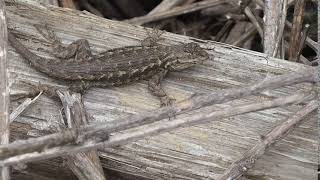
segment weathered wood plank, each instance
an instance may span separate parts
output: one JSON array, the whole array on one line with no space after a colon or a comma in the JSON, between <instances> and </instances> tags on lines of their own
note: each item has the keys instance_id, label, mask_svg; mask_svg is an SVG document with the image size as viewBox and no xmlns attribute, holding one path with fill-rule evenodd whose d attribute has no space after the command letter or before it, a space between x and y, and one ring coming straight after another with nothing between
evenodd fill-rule
<instances>
[{"instance_id":1,"label":"weathered wood plank","mask_svg":"<svg viewBox=\"0 0 320 180\"><path fill-rule=\"evenodd\" d=\"M298 106L290 106L255 113L251 113L190 128L185 128L124 146L101 150L102 163L104 167L155 179L201 179L214 178L239 157L266 133L299 108ZM7 3L9 27L13 28L22 42L40 55L48 57L49 46L31 24L40 24L47 23L65 43L76 39L83 38L88 39L92 48L96 52L117 47L139 44L147 35L146 30L141 27L103 19L86 13L52 7L37 7L20 4ZM188 97L195 93L209 92L220 89L245 85L245 84L263 80L267 75L272 76L310 67L271 58L264 54L238 48L223 44L212 42L201 41L202 46L208 49L212 59L187 71L171 73L165 81L164 85L170 95L174 97L179 101ZM259 160L254 169L250 171L248 176L253 176L278 179L316 179L317 154L316 150L317 140L316 118L312 117L311 121L302 125L286 138L280 142ZM84 97L85 106L94 119L91 121L108 121L159 107L158 100L149 94L144 82L134 84L117 88L102 89L98 88L91 89ZM15 123L24 124L26 128L12 128L12 134L18 137L18 133L31 136L38 136L57 126L60 116L60 104L42 96L37 103L33 104ZM52 79L36 71L22 60L20 56L10 47L8 55L9 59L10 83L12 84L11 95L15 95L26 91L28 87L20 81L24 80L63 85L61 81ZM216 105L217 109L270 97L279 96L293 93L298 90L312 88L308 83L266 92L263 96L248 97L244 100L231 101L225 105ZM163 44L173 44L192 41L192 38L164 32L164 39ZM11 108L15 107L17 103L13 103Z\"/></svg>"},{"instance_id":2,"label":"weathered wood plank","mask_svg":"<svg viewBox=\"0 0 320 180\"><path fill-rule=\"evenodd\" d=\"M7 23L5 14L6 14L4 1L0 0L0 144L8 144L10 135L9 126L10 122L9 117L9 87L8 79L7 47L8 49L7 40ZM0 179L3 180L9 180L10 176L9 171L10 173L9 167L2 167L4 168L0 168Z\"/></svg>"}]
</instances>

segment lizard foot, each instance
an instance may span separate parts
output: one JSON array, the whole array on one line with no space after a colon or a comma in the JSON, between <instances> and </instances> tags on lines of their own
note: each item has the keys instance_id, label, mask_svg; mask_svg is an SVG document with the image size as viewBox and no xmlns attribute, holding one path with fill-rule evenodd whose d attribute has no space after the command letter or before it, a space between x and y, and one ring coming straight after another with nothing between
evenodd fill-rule
<instances>
[{"instance_id":1,"label":"lizard foot","mask_svg":"<svg viewBox=\"0 0 320 180\"><path fill-rule=\"evenodd\" d=\"M31 87L32 89L29 93L30 96L34 96L41 92L42 91L46 96L51 98L55 98L57 97L56 90L57 90L56 88L46 84L41 84L43 83L39 82L36 84L30 82L24 81L21 82Z\"/></svg>"},{"instance_id":2,"label":"lizard foot","mask_svg":"<svg viewBox=\"0 0 320 180\"><path fill-rule=\"evenodd\" d=\"M167 96L162 96L164 97L160 97L160 101L161 107L165 106L169 106L174 105L172 104L176 101L175 100L174 98L171 98Z\"/></svg>"},{"instance_id":3,"label":"lizard foot","mask_svg":"<svg viewBox=\"0 0 320 180\"><path fill-rule=\"evenodd\" d=\"M147 38L145 38L145 39L141 41L141 45L147 47L148 47L152 46L157 45L158 42L164 39L164 38L161 37L164 32L160 30L155 28L150 31L151 30L146 29L147 34Z\"/></svg>"},{"instance_id":4,"label":"lizard foot","mask_svg":"<svg viewBox=\"0 0 320 180\"><path fill-rule=\"evenodd\" d=\"M73 82L69 85L69 89L70 91L78 93L83 94L88 90L90 86L90 82L84 81L75 81Z\"/></svg>"}]
</instances>

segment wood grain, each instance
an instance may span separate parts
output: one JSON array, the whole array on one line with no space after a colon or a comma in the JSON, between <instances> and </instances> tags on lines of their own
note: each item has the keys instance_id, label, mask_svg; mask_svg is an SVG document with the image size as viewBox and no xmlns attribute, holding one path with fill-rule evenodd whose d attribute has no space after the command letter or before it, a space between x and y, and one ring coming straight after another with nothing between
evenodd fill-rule
<instances>
[{"instance_id":1,"label":"wood grain","mask_svg":"<svg viewBox=\"0 0 320 180\"><path fill-rule=\"evenodd\" d=\"M7 41L7 25L6 18L5 14L6 14L4 1L0 0L0 128L0 145L3 144L8 144L9 142L9 138L10 134L9 127L10 122L9 119L9 94L8 73L8 61L7 52L8 48ZM9 171L10 173L9 167L2 167L4 168L0 168L0 179L3 180L9 180L10 176Z\"/></svg>"}]
</instances>

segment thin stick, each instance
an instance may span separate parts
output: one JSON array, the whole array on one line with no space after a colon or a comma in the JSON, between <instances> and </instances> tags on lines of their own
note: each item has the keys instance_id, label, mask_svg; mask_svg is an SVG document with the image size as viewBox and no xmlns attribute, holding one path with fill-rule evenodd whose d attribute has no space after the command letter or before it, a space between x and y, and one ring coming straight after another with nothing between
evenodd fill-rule
<instances>
[{"instance_id":1,"label":"thin stick","mask_svg":"<svg viewBox=\"0 0 320 180\"><path fill-rule=\"evenodd\" d=\"M287 13L287 8L288 0L283 0L282 7L281 19L280 19L278 32L276 37L275 46L273 50L272 57L276 57L277 51L278 53L279 46L280 46L283 35Z\"/></svg>"},{"instance_id":2,"label":"thin stick","mask_svg":"<svg viewBox=\"0 0 320 180\"><path fill-rule=\"evenodd\" d=\"M160 123L150 124L141 127L132 131L118 133L113 136L111 136L109 140L103 142L93 139L84 140L79 145L68 145L50 148L45 148L41 150L36 150L25 152L21 151L17 151L17 147L22 147L21 144L27 144L26 141L20 141L24 143L12 143L6 146L3 146L0 151L1 157L0 166L6 166L33 161L51 158L73 153L83 152L95 149L121 145L133 142L149 136L157 135L163 133L182 127L186 127L208 122L212 121L214 119L216 120L233 116L256 111L282 106L305 101L315 97L316 95L308 93L297 93L294 95L288 96L266 101L244 105L229 108L225 110L215 111L213 107L207 111L210 113L199 113L191 115L182 119L167 120ZM11 155L5 154L3 150L9 151ZM28 141L32 144L38 142Z\"/></svg>"},{"instance_id":3,"label":"thin stick","mask_svg":"<svg viewBox=\"0 0 320 180\"><path fill-rule=\"evenodd\" d=\"M309 32L310 25L309 24L305 24L305 25L302 31L301 35L299 48L297 54L298 52L298 57L300 57L302 53L303 48L304 48L308 32ZM300 60L300 59L301 58L297 59Z\"/></svg>"},{"instance_id":4,"label":"thin stick","mask_svg":"<svg viewBox=\"0 0 320 180\"><path fill-rule=\"evenodd\" d=\"M318 50L319 44L319 43L314 41L309 37L307 35L306 40L306 45L307 45L311 48L316 52L317 52L318 55L319 52L319 48ZM291 30L292 30L292 23L287 20L285 23L286 26Z\"/></svg>"},{"instance_id":5,"label":"thin stick","mask_svg":"<svg viewBox=\"0 0 320 180\"><path fill-rule=\"evenodd\" d=\"M257 31L255 27L256 26L251 25L247 31L247 32L244 33L239 39L232 43L232 45L237 46L238 46L245 43L249 38L255 35Z\"/></svg>"},{"instance_id":6,"label":"thin stick","mask_svg":"<svg viewBox=\"0 0 320 180\"><path fill-rule=\"evenodd\" d=\"M319 43L314 41L309 37L307 35L306 40L306 44L314 50L318 55L318 51ZM264 2L261 0L255 0L255 1L257 4L258 5L262 8L264 8ZM286 26L291 29L292 29L292 23L287 20L285 22L285 26ZM297 0L289 0L287 6L287 7L291 6L292 3L296 1Z\"/></svg>"},{"instance_id":7,"label":"thin stick","mask_svg":"<svg viewBox=\"0 0 320 180\"><path fill-rule=\"evenodd\" d=\"M4 131L9 128L11 123L28 107L29 107L29 105L33 103L39 98L42 93L41 91L36 97L32 99L30 98L26 98L24 102L22 103L10 114L9 119L9 124L8 122L7 126L0 127L0 135L3 135L1 134L6 132Z\"/></svg>"},{"instance_id":8,"label":"thin stick","mask_svg":"<svg viewBox=\"0 0 320 180\"><path fill-rule=\"evenodd\" d=\"M223 26L216 35L214 39L214 41L218 41L219 42L225 34L226 33L230 30L231 25L235 24L234 23L234 21L229 19Z\"/></svg>"},{"instance_id":9,"label":"thin stick","mask_svg":"<svg viewBox=\"0 0 320 180\"><path fill-rule=\"evenodd\" d=\"M10 123L12 123L25 109L33 103L41 96L43 92L41 91L37 96L32 99L30 98L26 98L24 102L19 105L10 115Z\"/></svg>"},{"instance_id":10,"label":"thin stick","mask_svg":"<svg viewBox=\"0 0 320 180\"><path fill-rule=\"evenodd\" d=\"M193 12L210 7L222 4L226 2L231 0L206 0L208 1L203 1L191 4L186 6L173 8L173 9L164 12L160 12L156 14L145 16L138 17L127 20L125 21L132 24L140 25L151 22L176 16Z\"/></svg>"},{"instance_id":11,"label":"thin stick","mask_svg":"<svg viewBox=\"0 0 320 180\"><path fill-rule=\"evenodd\" d=\"M264 11L265 15L264 20L264 35L263 39L264 43L263 42L264 49L264 53L269 54L267 55L273 56L273 54L275 47L277 43L277 31L278 33L280 32L279 28L280 30L279 24L281 20L280 19L281 15L280 14L280 8L283 1L284 0L276 0L278 1L270 0L266 0L265 3Z\"/></svg>"},{"instance_id":12,"label":"thin stick","mask_svg":"<svg viewBox=\"0 0 320 180\"><path fill-rule=\"evenodd\" d=\"M246 7L244 10L244 12L249 19L256 28L261 38L263 39L264 35L263 33L263 29L257 18L254 14L249 7Z\"/></svg>"},{"instance_id":13,"label":"thin stick","mask_svg":"<svg viewBox=\"0 0 320 180\"><path fill-rule=\"evenodd\" d=\"M151 11L147 14L150 15L156 14L158 13L167 11L177 6L183 5L184 3L188 3L188 4L193 2L195 0L190 1L182 0L164 0Z\"/></svg>"},{"instance_id":14,"label":"thin stick","mask_svg":"<svg viewBox=\"0 0 320 180\"><path fill-rule=\"evenodd\" d=\"M295 61L295 63L298 59L298 52L300 44L301 36L301 32L303 20L304 12L305 8L306 0L297 0L296 4L295 5L292 30L291 33L290 45L289 50L289 60L291 61Z\"/></svg>"},{"instance_id":15,"label":"thin stick","mask_svg":"<svg viewBox=\"0 0 320 180\"><path fill-rule=\"evenodd\" d=\"M312 62L311 62L306 58L302 55L299 56L299 62L300 60L303 64L307 65L312 66Z\"/></svg>"},{"instance_id":16,"label":"thin stick","mask_svg":"<svg viewBox=\"0 0 320 180\"><path fill-rule=\"evenodd\" d=\"M271 132L267 134L263 140L259 142L244 154L242 158L233 163L221 176L218 180L222 180L237 179L254 166L254 164L266 151L269 147L278 141L282 139L291 131L298 125L302 123L302 121L306 119L305 117L314 111L319 107L319 102L316 100L312 100L314 101L309 102L306 106L289 118L284 122L278 126L274 128Z\"/></svg>"}]
</instances>

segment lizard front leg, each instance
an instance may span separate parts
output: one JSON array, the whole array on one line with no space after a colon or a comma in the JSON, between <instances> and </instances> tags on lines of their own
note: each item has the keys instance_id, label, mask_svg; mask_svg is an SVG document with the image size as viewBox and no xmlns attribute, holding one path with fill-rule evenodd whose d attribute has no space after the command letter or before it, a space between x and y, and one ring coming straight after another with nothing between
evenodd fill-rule
<instances>
[{"instance_id":1,"label":"lizard front leg","mask_svg":"<svg viewBox=\"0 0 320 180\"><path fill-rule=\"evenodd\" d=\"M162 31L158 29L154 29L150 30L146 29L147 34L147 38L145 38L145 39L141 41L141 46L144 47L149 47L157 45L160 40L161 42L164 38L161 37L164 32L165 31Z\"/></svg>"},{"instance_id":2,"label":"lizard front leg","mask_svg":"<svg viewBox=\"0 0 320 180\"><path fill-rule=\"evenodd\" d=\"M89 42L85 39L80 39L75 41L68 45L63 44L61 41L51 29L46 25L45 26L35 25L36 28L41 35L52 44L53 48L53 52L52 53L55 57L64 59L68 59L74 57L74 61L76 62L80 62L87 61L93 59L93 56L90 49Z\"/></svg>"},{"instance_id":3,"label":"lizard front leg","mask_svg":"<svg viewBox=\"0 0 320 180\"><path fill-rule=\"evenodd\" d=\"M148 87L150 91L152 94L160 99L161 106L167 106L172 104L172 103L175 99L169 97L166 93L161 86L161 82L163 78L164 78L168 71L163 69L157 74L151 77L151 78L148 83Z\"/></svg>"}]
</instances>

